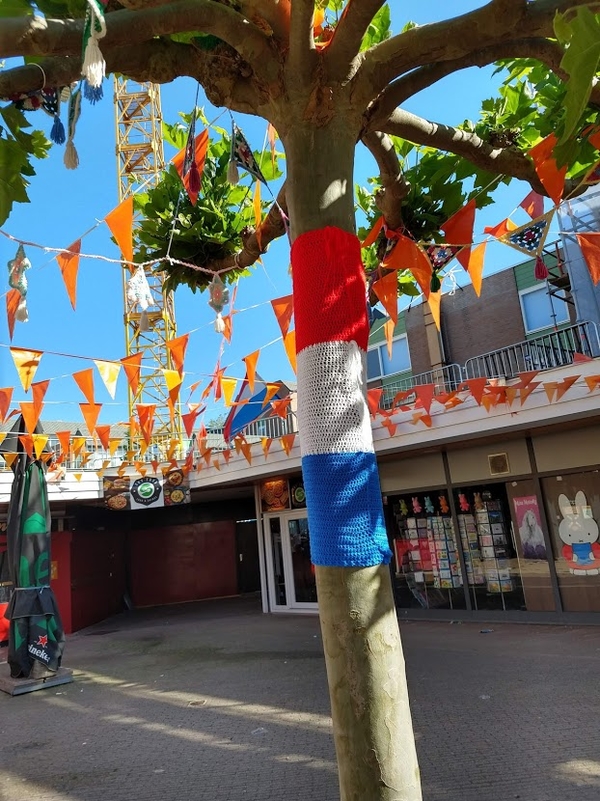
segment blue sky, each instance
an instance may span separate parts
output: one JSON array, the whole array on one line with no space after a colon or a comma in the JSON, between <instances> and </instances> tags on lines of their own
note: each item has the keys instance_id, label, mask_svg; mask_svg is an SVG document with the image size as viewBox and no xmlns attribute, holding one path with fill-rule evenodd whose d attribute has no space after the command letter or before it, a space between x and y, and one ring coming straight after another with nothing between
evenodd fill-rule
<instances>
[{"instance_id":1,"label":"blue sky","mask_svg":"<svg viewBox=\"0 0 600 801\"><path fill-rule=\"evenodd\" d=\"M117 264L82 258L79 271L77 311L72 311L54 255L39 248L25 247L33 268L28 272L29 290L27 298L30 320L27 324L16 323L12 346L46 351L35 380L52 379L46 398L45 419L81 420L78 402L85 401L70 374L93 366L89 359L118 360L125 355L121 267ZM53 147L49 158L36 164L37 175L31 180L29 205L17 204L2 230L18 238L51 247L65 248L91 228L98 225L82 242L82 253L119 257L105 223L97 224L117 204L117 178L112 81L105 81L105 99L95 107L84 102L75 140L81 165L75 172L63 168L63 147ZM227 376L244 378L243 356L262 348L257 370L266 380L294 380L281 342L264 347L281 335L268 301L291 292L289 273L289 247L285 239L273 244L251 277L240 281L235 308L242 311L235 316L233 342L225 347L221 365L228 365ZM481 100L491 95L497 79L492 77L492 68L463 71L441 82L407 103L408 110L443 123L456 124L477 116ZM208 379L214 370L222 339L213 329L214 314L207 304L208 296L182 289L176 291L175 306L179 334L191 333L186 360L184 387ZM529 186L517 181L497 192L497 204L477 213L476 238L485 225L495 224L508 215L529 191ZM175 122L178 112L192 110L197 86L191 79L181 79L161 88L164 121ZM96 401L104 404L99 423L113 423L127 418L126 377L120 377L116 401L112 401L96 372ZM488 247L485 275L519 261L518 252L494 243ZM8 348L0 346L0 387L16 385L14 400L25 400ZM256 118L234 115L254 150L262 147L267 123ZM444 5L437 0L423 0L411 10L410 19L421 24L441 18ZM361 148L357 156L356 181L363 182L376 171L369 155ZM0 262L6 264L14 255L17 245L0 236ZM49 132L51 119L40 111L28 115L33 125ZM484 4L470 0L457 0L451 5L456 13L463 13ZM5 309L0 310L0 345L9 343ZM221 112L200 99L210 121ZM394 31L407 21L394 6ZM85 359L53 355L47 351L89 357ZM217 124L228 127L228 115L224 115ZM515 214L515 221L525 223L527 218ZM210 408L207 421L220 410ZM180 397L185 401L190 393L183 389ZM167 159L175 154L167 148ZM483 294L481 302L490 302Z\"/></svg>"}]
</instances>

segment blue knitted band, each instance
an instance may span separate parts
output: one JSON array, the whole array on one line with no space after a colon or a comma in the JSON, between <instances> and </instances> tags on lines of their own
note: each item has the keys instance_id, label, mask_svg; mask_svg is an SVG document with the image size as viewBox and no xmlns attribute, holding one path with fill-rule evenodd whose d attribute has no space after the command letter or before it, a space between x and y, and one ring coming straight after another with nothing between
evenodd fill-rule
<instances>
[{"instance_id":1,"label":"blue knitted band","mask_svg":"<svg viewBox=\"0 0 600 801\"><path fill-rule=\"evenodd\" d=\"M371 452L333 453L307 455L302 458L302 469L308 508L312 563L323 566L364 567L388 563L391 558L383 515L382 501L375 454Z\"/></svg>"}]
</instances>

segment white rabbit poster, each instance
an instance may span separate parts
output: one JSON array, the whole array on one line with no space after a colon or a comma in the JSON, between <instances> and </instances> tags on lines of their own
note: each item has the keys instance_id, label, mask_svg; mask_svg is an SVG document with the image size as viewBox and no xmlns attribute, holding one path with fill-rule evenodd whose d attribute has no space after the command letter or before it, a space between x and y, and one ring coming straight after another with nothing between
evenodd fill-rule
<instances>
[{"instance_id":1,"label":"white rabbit poster","mask_svg":"<svg viewBox=\"0 0 600 801\"><path fill-rule=\"evenodd\" d=\"M594 518L592 509L584 492L580 490L576 494L574 502L562 493L557 500L562 518L559 524L559 537L563 541L562 554L567 562L570 572L575 575L592 575L596 576L600 574L600 543L598 542L600 531L598 524Z\"/></svg>"},{"instance_id":2,"label":"white rabbit poster","mask_svg":"<svg viewBox=\"0 0 600 801\"><path fill-rule=\"evenodd\" d=\"M547 557L540 517L537 496L514 497L513 501L518 529L522 546L524 559L546 559Z\"/></svg>"}]
</instances>

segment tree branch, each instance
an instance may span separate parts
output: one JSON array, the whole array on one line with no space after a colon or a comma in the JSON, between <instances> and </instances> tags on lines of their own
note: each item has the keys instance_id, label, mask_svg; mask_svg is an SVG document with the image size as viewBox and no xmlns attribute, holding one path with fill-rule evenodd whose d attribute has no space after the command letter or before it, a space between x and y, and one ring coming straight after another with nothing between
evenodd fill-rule
<instances>
[{"instance_id":1,"label":"tree branch","mask_svg":"<svg viewBox=\"0 0 600 801\"><path fill-rule=\"evenodd\" d=\"M121 10L106 15L107 34L103 42L103 49L126 45L131 47L156 37L193 30L198 30L218 37L235 49L260 74L275 73L279 67L269 44L269 37L255 25L247 20L231 7L209 0L181 0L173 3L147 8L142 11ZM84 20L45 20L38 17L17 17L3 20L0 30L0 58L33 55L49 56L53 55L80 56Z\"/></svg>"},{"instance_id":2,"label":"tree branch","mask_svg":"<svg viewBox=\"0 0 600 801\"><path fill-rule=\"evenodd\" d=\"M535 191L543 195L548 195L537 175L532 161L521 151L511 148L495 148L473 133L432 122L403 110L397 109L382 127L388 134L399 136L418 145L434 147L464 157L474 165L497 175L505 175L528 182ZM565 196L569 195L578 186L577 182L567 181L565 188Z\"/></svg>"},{"instance_id":3,"label":"tree branch","mask_svg":"<svg viewBox=\"0 0 600 801\"><path fill-rule=\"evenodd\" d=\"M463 58L481 50L481 43L485 42L491 47L514 39L515 31L524 32L523 39L536 39L553 35L553 19L557 11L564 12L589 3L584 0L537 0L531 3L524 0L493 0L484 6L461 16L408 30L372 48L364 54L361 65L355 80L354 96L364 102L366 107L369 101L400 75L423 65ZM512 13L498 13L508 2L511 6Z\"/></svg>"},{"instance_id":4,"label":"tree branch","mask_svg":"<svg viewBox=\"0 0 600 801\"><path fill-rule=\"evenodd\" d=\"M375 198L376 205L382 213L388 226L392 229L398 229L402 223L401 205L410 190L410 185L406 180L403 174L391 139L387 134L379 132L369 132L362 137L362 141L372 154L378 165L381 187L377 192Z\"/></svg>"},{"instance_id":5,"label":"tree branch","mask_svg":"<svg viewBox=\"0 0 600 801\"><path fill-rule=\"evenodd\" d=\"M325 54L329 73L333 79L342 80L346 77L351 64L359 52L360 46L372 20L381 7L385 4L386 0L349 0L336 27L333 38L329 45Z\"/></svg>"},{"instance_id":6,"label":"tree branch","mask_svg":"<svg viewBox=\"0 0 600 801\"><path fill-rule=\"evenodd\" d=\"M311 82L311 77L316 61L316 52L313 31L314 7L314 0L293 0L291 8L289 43L289 53L286 66L287 80L288 87L293 91L298 90L306 92Z\"/></svg>"}]
</instances>

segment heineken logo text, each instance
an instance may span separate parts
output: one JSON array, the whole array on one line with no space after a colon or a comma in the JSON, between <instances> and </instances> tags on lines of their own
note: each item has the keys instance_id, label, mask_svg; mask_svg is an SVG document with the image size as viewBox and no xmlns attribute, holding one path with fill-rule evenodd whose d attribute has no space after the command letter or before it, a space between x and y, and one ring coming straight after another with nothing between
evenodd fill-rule
<instances>
[{"instance_id":1,"label":"heineken logo text","mask_svg":"<svg viewBox=\"0 0 600 801\"><path fill-rule=\"evenodd\" d=\"M46 662L50 662L50 657L47 652L30 644L28 647L28 652L33 656Z\"/></svg>"}]
</instances>

